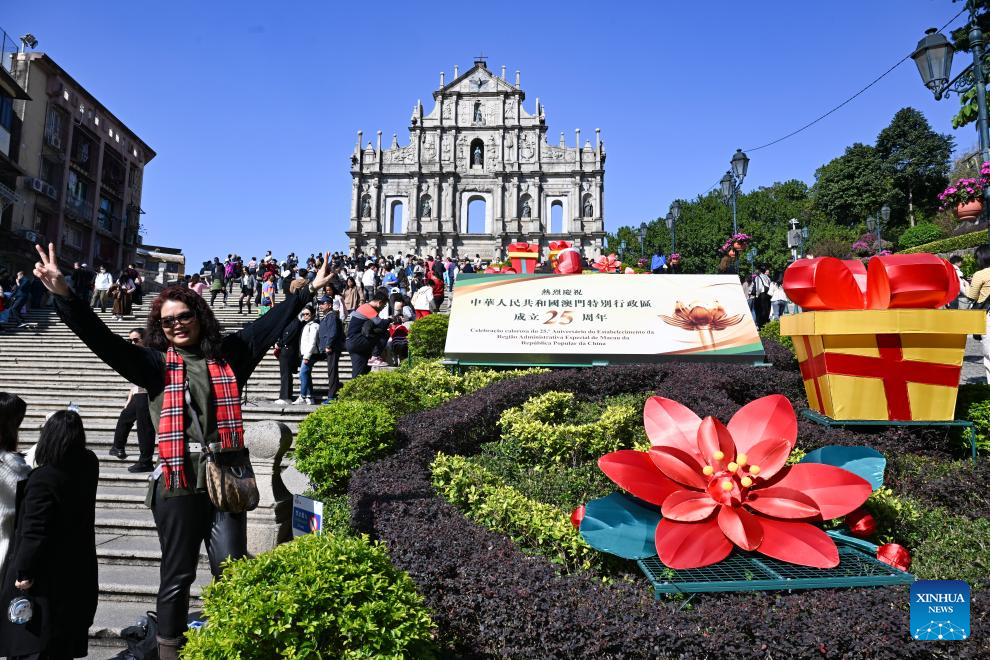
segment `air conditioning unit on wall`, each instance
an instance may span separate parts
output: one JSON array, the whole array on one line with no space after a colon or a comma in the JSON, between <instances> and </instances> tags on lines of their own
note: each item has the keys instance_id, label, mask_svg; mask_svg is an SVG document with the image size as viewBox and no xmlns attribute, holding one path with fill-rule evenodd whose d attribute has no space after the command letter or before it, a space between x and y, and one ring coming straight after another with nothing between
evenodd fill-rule
<instances>
[{"instance_id":1,"label":"air conditioning unit on wall","mask_svg":"<svg viewBox=\"0 0 990 660\"><path fill-rule=\"evenodd\" d=\"M45 183L45 188L44 193L50 198L54 200L57 199L57 188L50 184Z\"/></svg>"}]
</instances>

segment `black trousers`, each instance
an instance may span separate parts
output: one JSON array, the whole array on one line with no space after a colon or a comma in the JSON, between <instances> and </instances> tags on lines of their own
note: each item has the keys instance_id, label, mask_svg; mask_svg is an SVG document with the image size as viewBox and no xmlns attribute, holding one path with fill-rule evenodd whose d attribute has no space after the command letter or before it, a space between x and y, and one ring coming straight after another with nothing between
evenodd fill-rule
<instances>
[{"instance_id":1,"label":"black trousers","mask_svg":"<svg viewBox=\"0 0 990 660\"><path fill-rule=\"evenodd\" d=\"M280 391L279 398L291 402L293 394L293 389L294 375L297 371L300 360L299 353L282 350L279 357L280 379Z\"/></svg>"},{"instance_id":2,"label":"black trousers","mask_svg":"<svg viewBox=\"0 0 990 660\"><path fill-rule=\"evenodd\" d=\"M113 449L118 450L124 450L130 431L136 422L137 427L138 443L140 455L139 462L150 464L153 457L155 438L155 434L150 415L147 394L142 393L132 395L129 402L121 412L118 418L114 434Z\"/></svg>"},{"instance_id":3,"label":"black trousers","mask_svg":"<svg viewBox=\"0 0 990 660\"><path fill-rule=\"evenodd\" d=\"M339 363L341 355L341 351L332 351L324 354L327 362L328 376L328 388L327 399L334 399L341 386L339 375Z\"/></svg>"},{"instance_id":4,"label":"black trousers","mask_svg":"<svg viewBox=\"0 0 990 660\"><path fill-rule=\"evenodd\" d=\"M217 296L222 294L223 298L223 303L226 304L227 300L227 291L225 287L221 289L216 291L211 291L210 306L212 307L214 303Z\"/></svg>"},{"instance_id":5,"label":"black trousers","mask_svg":"<svg viewBox=\"0 0 990 660\"><path fill-rule=\"evenodd\" d=\"M159 636L165 639L180 638L186 630L189 606L190 588L196 577L201 544L205 542L212 574L217 579L221 574L221 563L228 558L236 559L246 556L246 513L234 514L221 512L216 509L205 492L166 498L162 496L163 479L157 486L152 508L161 547L160 584L157 600Z\"/></svg>"}]
</instances>

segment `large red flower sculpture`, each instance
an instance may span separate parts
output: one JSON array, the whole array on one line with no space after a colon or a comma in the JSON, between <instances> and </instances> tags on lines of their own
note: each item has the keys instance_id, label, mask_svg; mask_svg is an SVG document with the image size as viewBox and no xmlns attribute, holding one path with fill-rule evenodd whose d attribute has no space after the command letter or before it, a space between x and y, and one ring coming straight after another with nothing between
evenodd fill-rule
<instances>
[{"instance_id":1,"label":"large red flower sculpture","mask_svg":"<svg viewBox=\"0 0 990 660\"><path fill-rule=\"evenodd\" d=\"M656 550L662 562L672 569L687 569L711 565L726 558L734 546L788 562L827 569L839 565L838 550L829 536L812 522L843 516L858 508L872 493L871 483L846 469L819 463L785 464L796 443L797 421L789 399L776 394L753 401L740 409L726 425L711 416L703 420L682 404L659 396L649 399L644 409L645 428L652 445L650 451L620 450L599 458L599 466L613 482L636 497L659 506L663 517L655 531Z\"/></svg>"}]
</instances>

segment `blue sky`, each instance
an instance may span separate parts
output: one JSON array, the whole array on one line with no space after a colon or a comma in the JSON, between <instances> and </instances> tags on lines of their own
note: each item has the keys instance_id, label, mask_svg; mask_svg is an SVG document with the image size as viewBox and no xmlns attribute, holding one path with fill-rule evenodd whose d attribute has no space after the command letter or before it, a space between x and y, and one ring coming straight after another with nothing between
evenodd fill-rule
<instances>
[{"instance_id":1,"label":"blue sky","mask_svg":"<svg viewBox=\"0 0 990 660\"><path fill-rule=\"evenodd\" d=\"M722 175L735 148L753 148L790 132L853 94L912 50L926 27L943 25L962 8L948 0L869 0L722 2L590 2L488 3L186 1L156 2L52 0L3 4L0 26L13 35L32 32L46 51L159 153L144 174L145 242L182 247L191 263L235 251L247 256L345 248L350 190L349 157L360 128L368 139L382 129L386 145L394 132L407 144L409 119L417 98L430 110L440 71L469 68L475 55L484 52L492 69L520 70L530 112L538 96L545 107L551 144L563 130L570 144L578 127L586 139L600 126L607 150L605 208L607 230L664 215L673 198L691 198L711 187ZM952 132L950 118L959 105L955 98L936 103L909 60L860 97L812 129L772 147L752 152L747 189L794 177L812 183L814 170L855 141L871 143L900 107L913 106L924 112L936 130L952 133L963 150L977 143L973 126Z\"/></svg>"}]
</instances>

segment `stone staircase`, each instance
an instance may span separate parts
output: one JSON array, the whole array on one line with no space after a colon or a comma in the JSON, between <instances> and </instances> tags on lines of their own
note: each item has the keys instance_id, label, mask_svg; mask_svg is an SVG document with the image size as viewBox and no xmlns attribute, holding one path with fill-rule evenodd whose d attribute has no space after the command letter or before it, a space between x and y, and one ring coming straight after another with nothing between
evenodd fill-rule
<instances>
[{"instance_id":1,"label":"stone staircase","mask_svg":"<svg viewBox=\"0 0 990 660\"><path fill-rule=\"evenodd\" d=\"M25 329L8 327L0 335L0 390L18 394L29 404L20 435L20 449L25 450L36 443L46 415L71 403L78 406L85 424L88 445L100 459L100 478L96 507L96 536L99 565L100 598L96 619L90 631L90 658L110 658L123 647L118 633L148 610L154 610L159 581L160 551L152 514L144 505L148 474L131 474L125 469L137 458L136 429L132 430L127 447L128 459L123 461L108 456L117 419L126 399L129 384L94 356L59 319L51 307L30 311ZM247 403L243 406L244 422L271 420L285 422L295 434L299 422L315 407L303 405L275 405L279 389L278 361L270 354L264 358L246 387ZM97 312L113 331L123 336L132 328L144 325L147 307L135 306L135 315L116 322L111 315ZM236 304L222 307L218 300L216 314L227 331L237 331L256 316L238 313ZM210 577L204 550L198 575L193 587L193 608ZM326 396L326 366L319 365L314 374L315 396ZM340 362L340 377L345 381L350 378L350 359L345 353ZM298 379L292 391L298 396Z\"/></svg>"}]
</instances>

